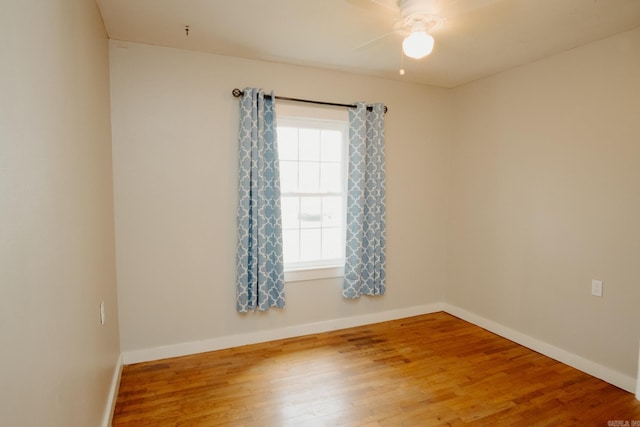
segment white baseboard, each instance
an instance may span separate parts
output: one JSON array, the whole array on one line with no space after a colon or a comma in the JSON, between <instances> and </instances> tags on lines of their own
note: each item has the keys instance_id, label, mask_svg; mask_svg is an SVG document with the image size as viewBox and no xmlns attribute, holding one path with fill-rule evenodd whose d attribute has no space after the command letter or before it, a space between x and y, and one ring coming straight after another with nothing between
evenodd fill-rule
<instances>
[{"instance_id":1,"label":"white baseboard","mask_svg":"<svg viewBox=\"0 0 640 427\"><path fill-rule=\"evenodd\" d=\"M123 355L121 354L118 358L115 366L110 389L104 413L102 427L110 427L112 424L112 420L117 398L118 391L119 387L123 364Z\"/></svg>"},{"instance_id":2,"label":"white baseboard","mask_svg":"<svg viewBox=\"0 0 640 427\"><path fill-rule=\"evenodd\" d=\"M131 364L199 353L288 338L343 329L370 324L443 311L443 305L439 303L430 304L363 315L342 318L287 327L278 329L261 331L252 333L232 335L196 341L123 352L123 358L124 364Z\"/></svg>"},{"instance_id":3,"label":"white baseboard","mask_svg":"<svg viewBox=\"0 0 640 427\"><path fill-rule=\"evenodd\" d=\"M466 310L449 304L443 303L443 310L448 313L480 327L540 353L616 386L631 393L636 392L636 379L567 351L542 341Z\"/></svg>"},{"instance_id":4,"label":"white baseboard","mask_svg":"<svg viewBox=\"0 0 640 427\"><path fill-rule=\"evenodd\" d=\"M117 392L117 384L122 364L131 364L200 353L300 336L337 330L443 311L467 321L494 333L612 384L631 393L635 393L640 400L640 381L600 364L594 362L550 344L456 306L445 303L431 304L331 320L245 334L239 334L177 344L123 352L119 360L119 367L114 375L115 391L111 397L114 405Z\"/></svg>"}]
</instances>

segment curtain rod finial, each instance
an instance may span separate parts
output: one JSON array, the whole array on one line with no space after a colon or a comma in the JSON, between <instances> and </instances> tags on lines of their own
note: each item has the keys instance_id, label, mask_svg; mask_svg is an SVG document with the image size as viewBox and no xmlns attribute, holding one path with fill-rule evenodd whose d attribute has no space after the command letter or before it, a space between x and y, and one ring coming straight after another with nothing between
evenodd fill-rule
<instances>
[{"instance_id":1,"label":"curtain rod finial","mask_svg":"<svg viewBox=\"0 0 640 427\"><path fill-rule=\"evenodd\" d=\"M234 88L232 91L233 96L235 97L239 97L243 95L243 91L237 88Z\"/></svg>"}]
</instances>

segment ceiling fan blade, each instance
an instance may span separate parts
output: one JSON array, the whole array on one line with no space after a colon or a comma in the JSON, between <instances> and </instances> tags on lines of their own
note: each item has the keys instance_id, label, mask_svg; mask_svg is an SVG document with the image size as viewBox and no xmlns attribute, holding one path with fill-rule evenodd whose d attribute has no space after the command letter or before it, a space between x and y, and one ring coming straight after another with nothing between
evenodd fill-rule
<instances>
[{"instance_id":1,"label":"ceiling fan blade","mask_svg":"<svg viewBox=\"0 0 640 427\"><path fill-rule=\"evenodd\" d=\"M373 46L388 37L394 35L398 34L397 31L392 31L367 41L353 48L353 51L361 51Z\"/></svg>"}]
</instances>

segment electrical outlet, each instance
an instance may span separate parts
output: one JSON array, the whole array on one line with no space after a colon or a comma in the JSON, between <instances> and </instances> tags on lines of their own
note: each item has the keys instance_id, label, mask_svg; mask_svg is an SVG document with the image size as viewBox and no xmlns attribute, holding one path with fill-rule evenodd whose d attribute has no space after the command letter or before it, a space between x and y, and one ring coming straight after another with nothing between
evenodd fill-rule
<instances>
[{"instance_id":1,"label":"electrical outlet","mask_svg":"<svg viewBox=\"0 0 640 427\"><path fill-rule=\"evenodd\" d=\"M101 301L100 304L100 324L103 325L105 324L105 314L104 305L104 301Z\"/></svg>"},{"instance_id":2,"label":"electrical outlet","mask_svg":"<svg viewBox=\"0 0 640 427\"><path fill-rule=\"evenodd\" d=\"M592 280L592 284L591 293L593 296L602 297L603 293L603 282L599 280Z\"/></svg>"}]
</instances>

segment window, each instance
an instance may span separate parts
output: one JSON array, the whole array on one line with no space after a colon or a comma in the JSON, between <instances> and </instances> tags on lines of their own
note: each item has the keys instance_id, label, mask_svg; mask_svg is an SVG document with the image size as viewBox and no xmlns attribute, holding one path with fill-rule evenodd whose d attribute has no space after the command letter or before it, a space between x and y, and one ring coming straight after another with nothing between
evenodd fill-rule
<instances>
[{"instance_id":1,"label":"window","mask_svg":"<svg viewBox=\"0 0 640 427\"><path fill-rule=\"evenodd\" d=\"M307 108L295 108L294 114L287 114L279 111L277 117L278 146L280 161L283 243L285 277L286 281L307 280L316 278L337 277L343 275L345 238L346 206L346 154L348 125L346 111L334 111L327 118L327 110Z\"/></svg>"}]
</instances>

